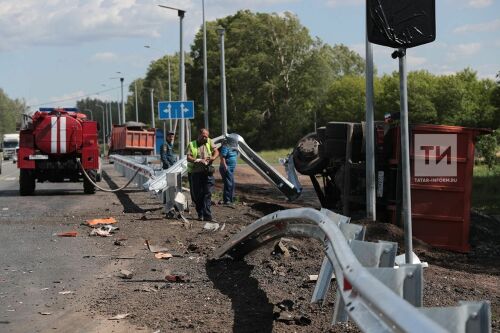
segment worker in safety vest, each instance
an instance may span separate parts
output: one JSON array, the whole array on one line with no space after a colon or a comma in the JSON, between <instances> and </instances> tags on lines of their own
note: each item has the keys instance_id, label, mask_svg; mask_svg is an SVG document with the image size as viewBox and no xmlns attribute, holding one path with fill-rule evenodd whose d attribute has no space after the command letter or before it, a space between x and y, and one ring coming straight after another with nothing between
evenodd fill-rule
<instances>
[{"instance_id":1,"label":"worker in safety vest","mask_svg":"<svg viewBox=\"0 0 500 333\"><path fill-rule=\"evenodd\" d=\"M187 167L190 184L191 195L195 203L198 219L202 221L212 221L211 204L211 195L213 191L215 183L213 162L219 155L218 149L213 145L212 141L209 137L209 131L203 127L199 132L197 140L191 141L187 148Z\"/></svg>"}]
</instances>

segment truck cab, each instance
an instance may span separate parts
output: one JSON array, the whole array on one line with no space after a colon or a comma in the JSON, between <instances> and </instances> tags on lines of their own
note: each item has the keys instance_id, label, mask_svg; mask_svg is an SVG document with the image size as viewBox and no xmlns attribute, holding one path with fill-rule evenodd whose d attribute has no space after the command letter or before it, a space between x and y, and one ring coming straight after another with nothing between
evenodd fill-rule
<instances>
[{"instance_id":1,"label":"truck cab","mask_svg":"<svg viewBox=\"0 0 500 333\"><path fill-rule=\"evenodd\" d=\"M3 137L2 144L1 148L3 148L3 160L15 159L14 158L19 147L19 135L18 133L14 133L12 134L4 134Z\"/></svg>"}]
</instances>

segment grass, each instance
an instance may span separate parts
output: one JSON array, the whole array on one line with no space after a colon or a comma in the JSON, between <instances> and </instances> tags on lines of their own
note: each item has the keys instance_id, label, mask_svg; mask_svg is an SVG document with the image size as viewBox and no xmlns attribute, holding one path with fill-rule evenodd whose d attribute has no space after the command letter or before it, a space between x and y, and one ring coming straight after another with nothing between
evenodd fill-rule
<instances>
[{"instance_id":1,"label":"grass","mask_svg":"<svg viewBox=\"0 0 500 333\"><path fill-rule=\"evenodd\" d=\"M487 165L477 165L474 167L474 171L472 193L472 207L488 215L500 215L500 164L497 163L492 170L488 170Z\"/></svg>"},{"instance_id":2,"label":"grass","mask_svg":"<svg viewBox=\"0 0 500 333\"><path fill-rule=\"evenodd\" d=\"M267 150L257 152L257 154L267 162L274 165L279 163L279 159L281 158L285 158L291 153L292 149L293 148L286 148L288 149ZM242 160L240 156L238 159L238 164L247 164Z\"/></svg>"}]
</instances>

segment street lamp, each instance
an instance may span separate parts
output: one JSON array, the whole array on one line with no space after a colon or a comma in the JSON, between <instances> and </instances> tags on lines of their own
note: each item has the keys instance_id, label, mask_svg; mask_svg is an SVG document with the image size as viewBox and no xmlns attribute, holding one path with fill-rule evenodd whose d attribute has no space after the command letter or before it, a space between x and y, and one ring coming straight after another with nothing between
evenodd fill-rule
<instances>
[{"instance_id":1,"label":"street lamp","mask_svg":"<svg viewBox=\"0 0 500 333\"><path fill-rule=\"evenodd\" d=\"M204 75L203 79L204 95L204 125L207 130L209 128L208 109L208 90L207 57L207 43L206 38L207 40L206 32L205 9L205 2L206 1L202 0L203 25L203 61Z\"/></svg>"},{"instance_id":2,"label":"street lamp","mask_svg":"<svg viewBox=\"0 0 500 333\"><path fill-rule=\"evenodd\" d=\"M183 21L186 11L176 8L162 5L158 5L159 7L174 10L176 10L178 14L180 23L180 43L179 58L180 56L179 65L179 98L182 102L185 100L184 85L185 77L183 42ZM184 158L185 140L185 120L183 117L181 120L181 129L180 133L181 137L180 144L180 159Z\"/></svg>"},{"instance_id":3,"label":"street lamp","mask_svg":"<svg viewBox=\"0 0 500 333\"><path fill-rule=\"evenodd\" d=\"M105 133L105 127L106 129L105 120L105 110L103 106L98 104L97 103L96 107L101 108L102 112L102 125L101 127L100 125L102 134L103 150L103 156L105 153L106 148Z\"/></svg>"},{"instance_id":4,"label":"street lamp","mask_svg":"<svg viewBox=\"0 0 500 333\"><path fill-rule=\"evenodd\" d=\"M226 92L226 88L225 65L225 60L224 41L225 29L220 26L217 30L219 35L220 41L220 49L221 55L220 61L221 83L221 100L222 122L222 135L228 135L227 124L227 113Z\"/></svg>"},{"instance_id":5,"label":"street lamp","mask_svg":"<svg viewBox=\"0 0 500 333\"><path fill-rule=\"evenodd\" d=\"M125 114L124 99L123 88L124 78L122 77L111 77L108 79L120 79L121 87L121 113L119 107L118 118L119 118L118 121L119 124L124 124L125 122ZM123 74L120 72L115 72L118 74Z\"/></svg>"},{"instance_id":6,"label":"street lamp","mask_svg":"<svg viewBox=\"0 0 500 333\"><path fill-rule=\"evenodd\" d=\"M90 116L91 116L91 120L93 120L93 111L89 109L84 109L83 112L89 112Z\"/></svg>"}]
</instances>

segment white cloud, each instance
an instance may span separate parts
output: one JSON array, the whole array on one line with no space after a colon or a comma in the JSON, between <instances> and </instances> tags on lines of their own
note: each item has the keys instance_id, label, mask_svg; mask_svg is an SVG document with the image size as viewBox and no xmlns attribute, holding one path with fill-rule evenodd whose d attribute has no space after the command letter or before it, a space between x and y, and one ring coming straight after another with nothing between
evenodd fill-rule
<instances>
[{"instance_id":1,"label":"white cloud","mask_svg":"<svg viewBox=\"0 0 500 333\"><path fill-rule=\"evenodd\" d=\"M500 19L497 19L497 20L475 24L470 24L458 27L454 29L455 34L456 33L478 32L492 32L500 30Z\"/></svg>"},{"instance_id":2,"label":"white cloud","mask_svg":"<svg viewBox=\"0 0 500 333\"><path fill-rule=\"evenodd\" d=\"M476 8L482 8L490 6L492 3L493 5L493 0L469 0L468 3L469 6Z\"/></svg>"},{"instance_id":3,"label":"white cloud","mask_svg":"<svg viewBox=\"0 0 500 333\"><path fill-rule=\"evenodd\" d=\"M329 0L327 1L326 2L327 6L331 7L350 6L357 6L365 3L365 1L363 0Z\"/></svg>"},{"instance_id":4,"label":"white cloud","mask_svg":"<svg viewBox=\"0 0 500 333\"><path fill-rule=\"evenodd\" d=\"M111 38L146 37L156 37L160 35L160 30L168 20L175 22L177 17L159 9L156 5L146 0L89 0L85 1L63 0L40 1L36 0L20 0L10 3L0 2L0 30L2 34L0 41L0 50L9 50L32 45L72 45L89 41L105 40Z\"/></svg>"},{"instance_id":5,"label":"white cloud","mask_svg":"<svg viewBox=\"0 0 500 333\"><path fill-rule=\"evenodd\" d=\"M101 52L93 55L91 59L92 61L103 62L111 61L116 59L117 58L116 54L115 54L111 52Z\"/></svg>"},{"instance_id":6,"label":"white cloud","mask_svg":"<svg viewBox=\"0 0 500 333\"><path fill-rule=\"evenodd\" d=\"M426 63L427 62L427 58L408 55L407 58L407 62L410 66L414 67L422 65Z\"/></svg>"},{"instance_id":7,"label":"white cloud","mask_svg":"<svg viewBox=\"0 0 500 333\"><path fill-rule=\"evenodd\" d=\"M470 43L466 44L460 44L453 46L451 50L448 54L448 60L453 61L454 61L460 58L469 57L476 54L481 50L482 46L480 43Z\"/></svg>"}]
</instances>

